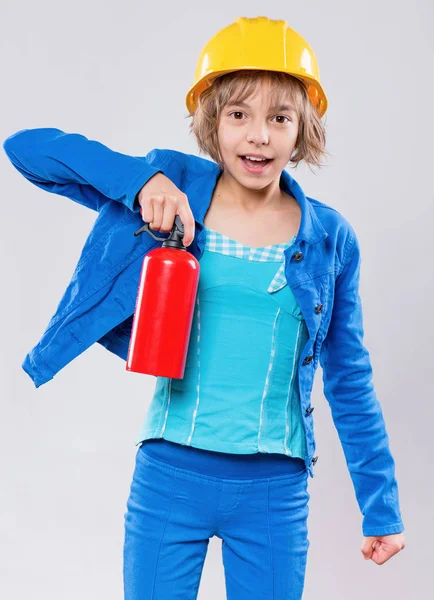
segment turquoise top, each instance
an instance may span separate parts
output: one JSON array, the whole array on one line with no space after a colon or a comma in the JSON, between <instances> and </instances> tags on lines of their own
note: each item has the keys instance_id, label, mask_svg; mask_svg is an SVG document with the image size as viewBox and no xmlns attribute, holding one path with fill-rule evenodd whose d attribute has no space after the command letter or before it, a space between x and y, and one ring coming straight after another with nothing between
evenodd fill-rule
<instances>
[{"instance_id":1,"label":"turquoise top","mask_svg":"<svg viewBox=\"0 0 434 600\"><path fill-rule=\"evenodd\" d=\"M294 242L295 235L290 242L260 247L250 247L206 227L205 248L200 260L200 277L183 379L157 377L154 393L136 445L147 439L158 438L207 450L241 454L262 453L279 453L305 459L305 437L299 400L297 370L300 354L308 338L308 333L304 318L284 275L284 250Z\"/></svg>"}]
</instances>

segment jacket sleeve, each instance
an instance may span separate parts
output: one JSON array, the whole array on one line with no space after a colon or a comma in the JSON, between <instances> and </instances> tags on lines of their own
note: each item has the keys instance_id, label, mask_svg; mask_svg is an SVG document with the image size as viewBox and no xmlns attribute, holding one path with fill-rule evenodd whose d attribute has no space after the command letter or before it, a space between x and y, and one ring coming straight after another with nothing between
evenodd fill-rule
<instances>
[{"instance_id":1,"label":"jacket sleeve","mask_svg":"<svg viewBox=\"0 0 434 600\"><path fill-rule=\"evenodd\" d=\"M98 141L90 140L78 133L67 133L55 128L22 129L7 138L3 143L4 150L15 168L33 184L49 192L65 196L87 207L97 211L110 199L124 204L134 212L140 212L140 206L135 200L140 189L152 176L161 171L148 160L150 153L144 157L129 156L112 150Z\"/></svg>"},{"instance_id":2,"label":"jacket sleeve","mask_svg":"<svg viewBox=\"0 0 434 600\"><path fill-rule=\"evenodd\" d=\"M362 526L363 536L378 536L402 532L404 528L399 506L398 485L395 476L395 463L390 450L389 440L381 406L377 398L372 379L372 369L369 353L363 342L364 331L361 299L359 293L360 268L361 260L359 242L355 233L351 228L341 271L336 278L334 302L330 324L320 352L320 362L323 372L324 394L330 406L333 420L339 436L359 507L363 516Z\"/></svg>"}]
</instances>

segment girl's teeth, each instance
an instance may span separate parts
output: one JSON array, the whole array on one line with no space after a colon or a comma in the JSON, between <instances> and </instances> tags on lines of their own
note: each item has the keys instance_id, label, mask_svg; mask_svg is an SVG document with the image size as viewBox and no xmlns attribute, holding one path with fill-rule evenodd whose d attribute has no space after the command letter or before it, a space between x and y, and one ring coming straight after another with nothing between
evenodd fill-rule
<instances>
[{"instance_id":1,"label":"girl's teeth","mask_svg":"<svg viewBox=\"0 0 434 600\"><path fill-rule=\"evenodd\" d=\"M242 157L242 158L246 163L251 165L251 166L255 165L260 166L260 163L267 163L267 164L271 161L268 159L260 159L250 158L246 156L247 157Z\"/></svg>"}]
</instances>

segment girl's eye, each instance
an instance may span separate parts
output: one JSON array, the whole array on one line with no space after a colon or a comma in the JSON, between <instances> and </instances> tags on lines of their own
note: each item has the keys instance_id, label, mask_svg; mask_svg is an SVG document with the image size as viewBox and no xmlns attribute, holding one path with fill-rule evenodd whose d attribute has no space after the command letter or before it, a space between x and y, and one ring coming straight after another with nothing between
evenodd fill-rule
<instances>
[{"instance_id":1,"label":"girl's eye","mask_svg":"<svg viewBox=\"0 0 434 600\"><path fill-rule=\"evenodd\" d=\"M289 117L282 115L278 115L275 117L273 118L283 118L288 120L286 121L290 121Z\"/></svg>"},{"instance_id":2,"label":"girl's eye","mask_svg":"<svg viewBox=\"0 0 434 600\"><path fill-rule=\"evenodd\" d=\"M241 115L245 114L240 111L235 111L231 113L230 112L229 116L236 115ZM277 115L277 116L273 118L282 118L288 120L286 121L290 121L292 120L288 117L283 115ZM286 122L284 121L280 121L280 123L284 124ZM237 120L242 120L240 119L234 119Z\"/></svg>"}]
</instances>

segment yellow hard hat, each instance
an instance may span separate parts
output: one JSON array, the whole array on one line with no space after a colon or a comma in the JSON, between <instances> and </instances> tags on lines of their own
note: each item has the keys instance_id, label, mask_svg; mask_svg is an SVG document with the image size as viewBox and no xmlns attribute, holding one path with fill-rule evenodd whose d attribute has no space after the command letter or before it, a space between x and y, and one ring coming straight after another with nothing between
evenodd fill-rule
<instances>
[{"instance_id":1,"label":"yellow hard hat","mask_svg":"<svg viewBox=\"0 0 434 600\"><path fill-rule=\"evenodd\" d=\"M285 20L273 20L262 16L254 18L240 17L231 24L222 29L209 40L201 52L196 68L194 84L190 88L186 97L186 106L191 115L196 109L199 95L210 86L215 78L223 74L244 69L285 72L299 79L305 84L310 101L322 117L326 111L328 103L326 95L320 83L319 70L315 55L310 45L295 31L288 26Z\"/></svg>"}]
</instances>

